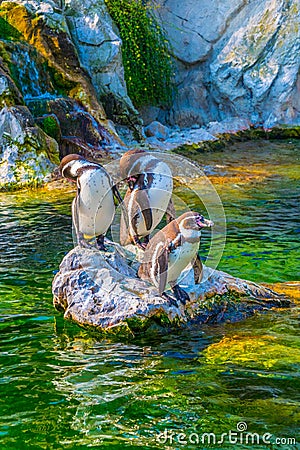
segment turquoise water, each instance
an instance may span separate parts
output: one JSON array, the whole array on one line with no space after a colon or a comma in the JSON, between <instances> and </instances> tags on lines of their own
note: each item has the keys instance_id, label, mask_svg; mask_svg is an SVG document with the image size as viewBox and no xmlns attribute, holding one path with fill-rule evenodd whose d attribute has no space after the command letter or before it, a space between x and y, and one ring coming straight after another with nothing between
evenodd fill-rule
<instances>
[{"instance_id":1,"label":"turquoise water","mask_svg":"<svg viewBox=\"0 0 300 450\"><path fill-rule=\"evenodd\" d=\"M70 209L72 193L46 190L32 193L0 194L0 240L1 248L0 283L0 449L78 449L107 447L114 449L137 448L254 448L293 449L300 448L299 370L300 366L299 323L299 309L272 311L237 324L227 324L174 332L168 335L140 336L130 340L100 338L66 321L52 306L51 284L54 274L65 253L72 248ZM299 141L240 144L224 152L193 155L204 167L222 198L226 213L228 227L227 246L219 267L242 277L268 282L299 280ZM260 443L246 443L245 436L239 434L239 443L230 443L227 435L221 444L209 443L203 433L214 433L217 442L229 430L237 431L238 422L246 422L249 432L259 434ZM262 435L270 433L273 447L262 442ZM203 247L204 254L209 244L204 238ZM198 437L200 444L193 444Z\"/></svg>"}]
</instances>

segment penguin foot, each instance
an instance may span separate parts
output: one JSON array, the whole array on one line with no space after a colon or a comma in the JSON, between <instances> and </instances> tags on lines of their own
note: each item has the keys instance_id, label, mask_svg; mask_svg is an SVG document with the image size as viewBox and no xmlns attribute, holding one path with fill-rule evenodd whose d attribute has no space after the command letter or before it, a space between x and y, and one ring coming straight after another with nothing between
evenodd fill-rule
<instances>
[{"instance_id":1,"label":"penguin foot","mask_svg":"<svg viewBox=\"0 0 300 450\"><path fill-rule=\"evenodd\" d=\"M148 245L150 238L150 236L148 235L144 237L142 245L144 246L145 249Z\"/></svg>"},{"instance_id":2,"label":"penguin foot","mask_svg":"<svg viewBox=\"0 0 300 450\"><path fill-rule=\"evenodd\" d=\"M186 302L190 300L189 296L179 285L175 285L172 287L172 291L173 291L176 298L179 301L184 305L186 304Z\"/></svg>"},{"instance_id":3,"label":"penguin foot","mask_svg":"<svg viewBox=\"0 0 300 450\"><path fill-rule=\"evenodd\" d=\"M164 292L162 295L162 297L166 298L168 301L170 306L176 306L174 307L178 308L178 304L176 300L172 297L166 293Z\"/></svg>"},{"instance_id":4,"label":"penguin foot","mask_svg":"<svg viewBox=\"0 0 300 450\"><path fill-rule=\"evenodd\" d=\"M96 242L98 250L103 251L107 251L107 249L104 244L104 236L102 235L100 235L96 237Z\"/></svg>"},{"instance_id":5,"label":"penguin foot","mask_svg":"<svg viewBox=\"0 0 300 450\"><path fill-rule=\"evenodd\" d=\"M95 247L95 241L89 241L85 239L84 238L83 236L79 236L78 241L78 245L83 248L90 249Z\"/></svg>"},{"instance_id":6,"label":"penguin foot","mask_svg":"<svg viewBox=\"0 0 300 450\"><path fill-rule=\"evenodd\" d=\"M133 236L133 241L136 246L137 244L137 247L144 251L145 251L147 244L141 242L139 238L137 237L139 236Z\"/></svg>"}]
</instances>

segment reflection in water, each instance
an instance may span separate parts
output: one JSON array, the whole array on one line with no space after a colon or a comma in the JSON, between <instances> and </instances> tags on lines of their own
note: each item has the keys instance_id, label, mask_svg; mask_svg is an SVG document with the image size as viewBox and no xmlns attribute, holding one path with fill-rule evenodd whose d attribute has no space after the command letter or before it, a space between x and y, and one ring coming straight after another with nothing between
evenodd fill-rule
<instances>
[{"instance_id":1,"label":"reflection in water","mask_svg":"<svg viewBox=\"0 0 300 450\"><path fill-rule=\"evenodd\" d=\"M0 289L1 293L0 310L0 449L4 449L113 448L166 448L164 444L157 443L155 437L166 428L178 432L212 432L219 434L234 430L238 421L247 421L249 431L297 438L299 419L299 366L298 309L270 313L239 323L204 327L164 335L142 336L131 341L102 339L67 322L52 307L51 285L53 274L65 253L72 247L70 208L72 193L40 191L36 193L0 194ZM240 276L270 282L299 279L299 143L279 143L264 145L255 143L243 144L225 152L198 154L198 160L205 168L224 202L228 229L227 245L221 267ZM182 187L176 191L194 208L192 194ZM203 247L205 256L209 242L204 238ZM197 448L194 444L183 448Z\"/></svg>"}]
</instances>

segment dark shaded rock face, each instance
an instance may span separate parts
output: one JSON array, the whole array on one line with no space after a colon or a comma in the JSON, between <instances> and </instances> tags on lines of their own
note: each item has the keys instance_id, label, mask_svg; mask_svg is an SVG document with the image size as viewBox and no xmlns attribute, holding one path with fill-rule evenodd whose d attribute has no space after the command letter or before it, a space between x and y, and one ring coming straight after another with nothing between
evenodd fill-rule
<instances>
[{"instance_id":1,"label":"dark shaded rock face","mask_svg":"<svg viewBox=\"0 0 300 450\"><path fill-rule=\"evenodd\" d=\"M279 0L218 0L214 2L207 0L153 0L154 11L169 40L175 60L178 91L178 95L171 110L166 116L162 110L157 116L158 120L164 118L183 126L188 126L195 122L200 124L227 119L231 117L240 117L248 120L255 125L262 125L267 129L279 124L300 125L299 70L300 66L299 53L300 49L299 30L300 13L298 0L294 0L287 2Z\"/></svg>"},{"instance_id":2,"label":"dark shaded rock face","mask_svg":"<svg viewBox=\"0 0 300 450\"><path fill-rule=\"evenodd\" d=\"M232 322L244 319L258 311L262 311L274 307L286 307L290 305L289 301L270 289L241 279L235 278L225 273L204 267L203 283L195 285L192 270L188 270L181 284L190 296L190 301L185 305L171 306L167 300L159 295L155 287L137 278L137 266L130 267L125 258L111 246L109 252L103 253L95 249L84 249L76 246L62 261L60 269L53 282L54 306L59 310L64 312L65 317L74 321L80 325L91 327L102 332L135 334L144 331L152 326L171 327L186 326L194 324L209 323Z\"/></svg>"},{"instance_id":3,"label":"dark shaded rock face","mask_svg":"<svg viewBox=\"0 0 300 450\"><path fill-rule=\"evenodd\" d=\"M74 99L63 97L44 98L31 98L27 100L27 104L37 121L44 130L58 141L60 148L60 156L61 158L67 154L72 153L78 153L82 154L86 157L92 157L96 158L103 155L107 148L113 147L114 139L108 130L102 125L81 105ZM58 130L51 126L50 117L52 117L57 124Z\"/></svg>"}]
</instances>

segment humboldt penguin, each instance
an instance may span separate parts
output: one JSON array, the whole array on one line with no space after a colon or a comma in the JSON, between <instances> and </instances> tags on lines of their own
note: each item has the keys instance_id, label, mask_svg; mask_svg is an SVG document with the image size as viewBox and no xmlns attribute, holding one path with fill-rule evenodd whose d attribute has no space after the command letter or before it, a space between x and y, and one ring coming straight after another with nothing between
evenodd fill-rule
<instances>
[{"instance_id":1,"label":"humboldt penguin","mask_svg":"<svg viewBox=\"0 0 300 450\"><path fill-rule=\"evenodd\" d=\"M77 238L79 245L87 247L93 238L96 238L97 247L101 250L105 250L104 241L104 236L111 224L115 215L114 194L121 203L122 199L110 176L100 164L86 160L83 156L76 154L69 154L63 158L60 164L60 171L62 176L77 183L77 193L72 205L72 216Z\"/></svg>"},{"instance_id":2,"label":"humboldt penguin","mask_svg":"<svg viewBox=\"0 0 300 450\"><path fill-rule=\"evenodd\" d=\"M168 221L175 219L175 212L171 198L172 194L173 184L172 173L168 165L157 157L140 149L135 149L127 152L123 155L120 161L120 171L122 178L128 183L128 189L124 198L124 202L127 212L127 219L122 213L120 228L120 241L121 245L126 245L130 243L136 244L144 250L149 240L149 236L159 223L165 213Z\"/></svg>"},{"instance_id":3,"label":"humboldt penguin","mask_svg":"<svg viewBox=\"0 0 300 450\"><path fill-rule=\"evenodd\" d=\"M177 284L177 280L188 264L193 262L197 256L199 247L202 227L213 227L213 222L204 218L202 215L196 212L186 212L168 224L151 238L144 253L142 262L137 273L141 279L149 281L158 288L160 294L165 296L173 303L171 298L164 293L167 283L170 286L177 300L184 304L189 300L188 294Z\"/></svg>"}]
</instances>

